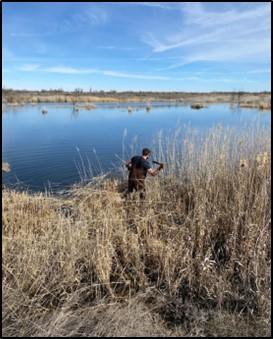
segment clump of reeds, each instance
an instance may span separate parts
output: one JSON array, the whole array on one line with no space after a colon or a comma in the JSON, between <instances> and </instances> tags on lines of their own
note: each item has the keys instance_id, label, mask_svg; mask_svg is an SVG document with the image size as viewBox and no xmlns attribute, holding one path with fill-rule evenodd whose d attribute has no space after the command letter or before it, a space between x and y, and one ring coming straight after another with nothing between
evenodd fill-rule
<instances>
[{"instance_id":1,"label":"clump of reeds","mask_svg":"<svg viewBox=\"0 0 273 339\"><path fill-rule=\"evenodd\" d=\"M250 101L242 102L238 105L243 108L258 108L260 110L271 110L271 101L267 102L264 102L256 100L257 101Z\"/></svg>"},{"instance_id":2,"label":"clump of reeds","mask_svg":"<svg viewBox=\"0 0 273 339\"><path fill-rule=\"evenodd\" d=\"M142 202L136 193L126 201L119 192L119 180L101 180L69 190L64 198L41 194L31 195L26 192L20 193L7 189L3 191L2 217L3 229L3 334L10 336L82 335L156 335L160 333L167 335L218 336L224 334L228 336L244 335L265 336L270 334L270 257L271 207L270 132L262 127L253 133L247 132L239 134L219 126L206 135L197 135L192 131L177 131L170 139L160 134L153 156L167 165L158 177L147 179L147 198Z\"/></svg>"},{"instance_id":3,"label":"clump of reeds","mask_svg":"<svg viewBox=\"0 0 273 339\"><path fill-rule=\"evenodd\" d=\"M204 108L204 105L199 103L193 103L195 104L191 104L191 108L194 109L199 109Z\"/></svg>"},{"instance_id":4,"label":"clump of reeds","mask_svg":"<svg viewBox=\"0 0 273 339\"><path fill-rule=\"evenodd\" d=\"M2 160L2 172L7 172L5 173L10 172L10 166L7 162L3 162Z\"/></svg>"},{"instance_id":5,"label":"clump of reeds","mask_svg":"<svg viewBox=\"0 0 273 339\"><path fill-rule=\"evenodd\" d=\"M87 104L82 107L87 110L91 110L96 108L96 105L94 104Z\"/></svg>"},{"instance_id":6,"label":"clump of reeds","mask_svg":"<svg viewBox=\"0 0 273 339\"><path fill-rule=\"evenodd\" d=\"M264 102L261 102L259 105L259 109L262 110L271 110L271 102L266 102L268 103Z\"/></svg>"}]
</instances>

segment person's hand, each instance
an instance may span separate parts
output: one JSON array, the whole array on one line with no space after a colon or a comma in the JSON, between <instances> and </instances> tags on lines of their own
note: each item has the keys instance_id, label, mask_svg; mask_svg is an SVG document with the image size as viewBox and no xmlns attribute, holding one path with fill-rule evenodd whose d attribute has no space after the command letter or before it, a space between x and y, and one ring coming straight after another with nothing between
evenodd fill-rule
<instances>
[{"instance_id":1,"label":"person's hand","mask_svg":"<svg viewBox=\"0 0 273 339\"><path fill-rule=\"evenodd\" d=\"M132 165L131 162L132 161L127 161L125 165L126 166L128 170L130 170Z\"/></svg>"}]
</instances>

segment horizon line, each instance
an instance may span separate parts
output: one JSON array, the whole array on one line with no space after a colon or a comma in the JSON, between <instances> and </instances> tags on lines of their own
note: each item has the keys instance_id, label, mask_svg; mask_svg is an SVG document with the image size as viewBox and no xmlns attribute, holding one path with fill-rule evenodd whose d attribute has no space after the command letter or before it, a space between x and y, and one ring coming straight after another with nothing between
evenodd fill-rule
<instances>
[{"instance_id":1,"label":"horizon line","mask_svg":"<svg viewBox=\"0 0 273 339\"><path fill-rule=\"evenodd\" d=\"M52 92L77 93L92 94L101 92L108 93L126 93L130 92L135 93L271 93L271 90L250 91L248 90L233 90L219 91L215 90L207 91L191 91L189 90L185 91L171 90L167 91L149 90L117 90L113 89L111 90L95 89L91 91L89 90L85 90L80 88L76 88L73 90L67 90L59 88L53 89L27 89L7 88L2 88L2 91L9 91L30 92Z\"/></svg>"}]
</instances>

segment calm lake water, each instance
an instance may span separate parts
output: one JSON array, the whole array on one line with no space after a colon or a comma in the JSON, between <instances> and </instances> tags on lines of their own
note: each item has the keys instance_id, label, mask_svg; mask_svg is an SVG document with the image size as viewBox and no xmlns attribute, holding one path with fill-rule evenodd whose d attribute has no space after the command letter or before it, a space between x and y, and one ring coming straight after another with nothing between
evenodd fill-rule
<instances>
[{"instance_id":1,"label":"calm lake water","mask_svg":"<svg viewBox=\"0 0 273 339\"><path fill-rule=\"evenodd\" d=\"M96 104L97 108L93 110L82 109L78 112L73 111L72 105L66 104L27 105L15 108L9 107L2 116L3 124L3 160L10 164L12 171L2 175L2 182L6 185L13 185L19 182L34 191L43 190L49 187L53 189L65 187L80 181L80 176L84 174L79 168L85 167L89 175L96 175L101 171L115 173L115 168L121 164L120 158L124 157L124 149L122 145L126 145L126 156L131 157L129 145L137 138L137 152L141 151L142 147L152 147L152 141L161 129L165 135L173 133L177 126L189 125L198 130L204 131L217 124L235 127L240 129L245 123L256 124L258 120L267 125L271 124L271 112L260 112L254 109L242 109L223 104L214 104L200 110L193 110L188 106L171 106L165 103L153 103L151 111L146 112L145 104L125 104ZM127 106L139 108L128 114ZM48 110L48 114L42 114L43 106Z\"/></svg>"}]
</instances>

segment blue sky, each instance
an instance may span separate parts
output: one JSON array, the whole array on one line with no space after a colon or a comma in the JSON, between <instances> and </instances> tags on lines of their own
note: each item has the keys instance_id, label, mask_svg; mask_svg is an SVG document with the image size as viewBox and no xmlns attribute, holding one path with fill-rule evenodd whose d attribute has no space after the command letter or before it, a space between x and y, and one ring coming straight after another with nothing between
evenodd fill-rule
<instances>
[{"instance_id":1,"label":"blue sky","mask_svg":"<svg viewBox=\"0 0 273 339\"><path fill-rule=\"evenodd\" d=\"M270 90L271 70L271 5L267 2L229 2L219 3L177 2L91 3L27 3L7 3L2 3L3 28L2 61L2 74L4 86L9 88L26 89L37 89L62 88L66 90L72 90L76 88L101 90L208 91L221 91L236 90L255 91Z\"/></svg>"}]
</instances>

